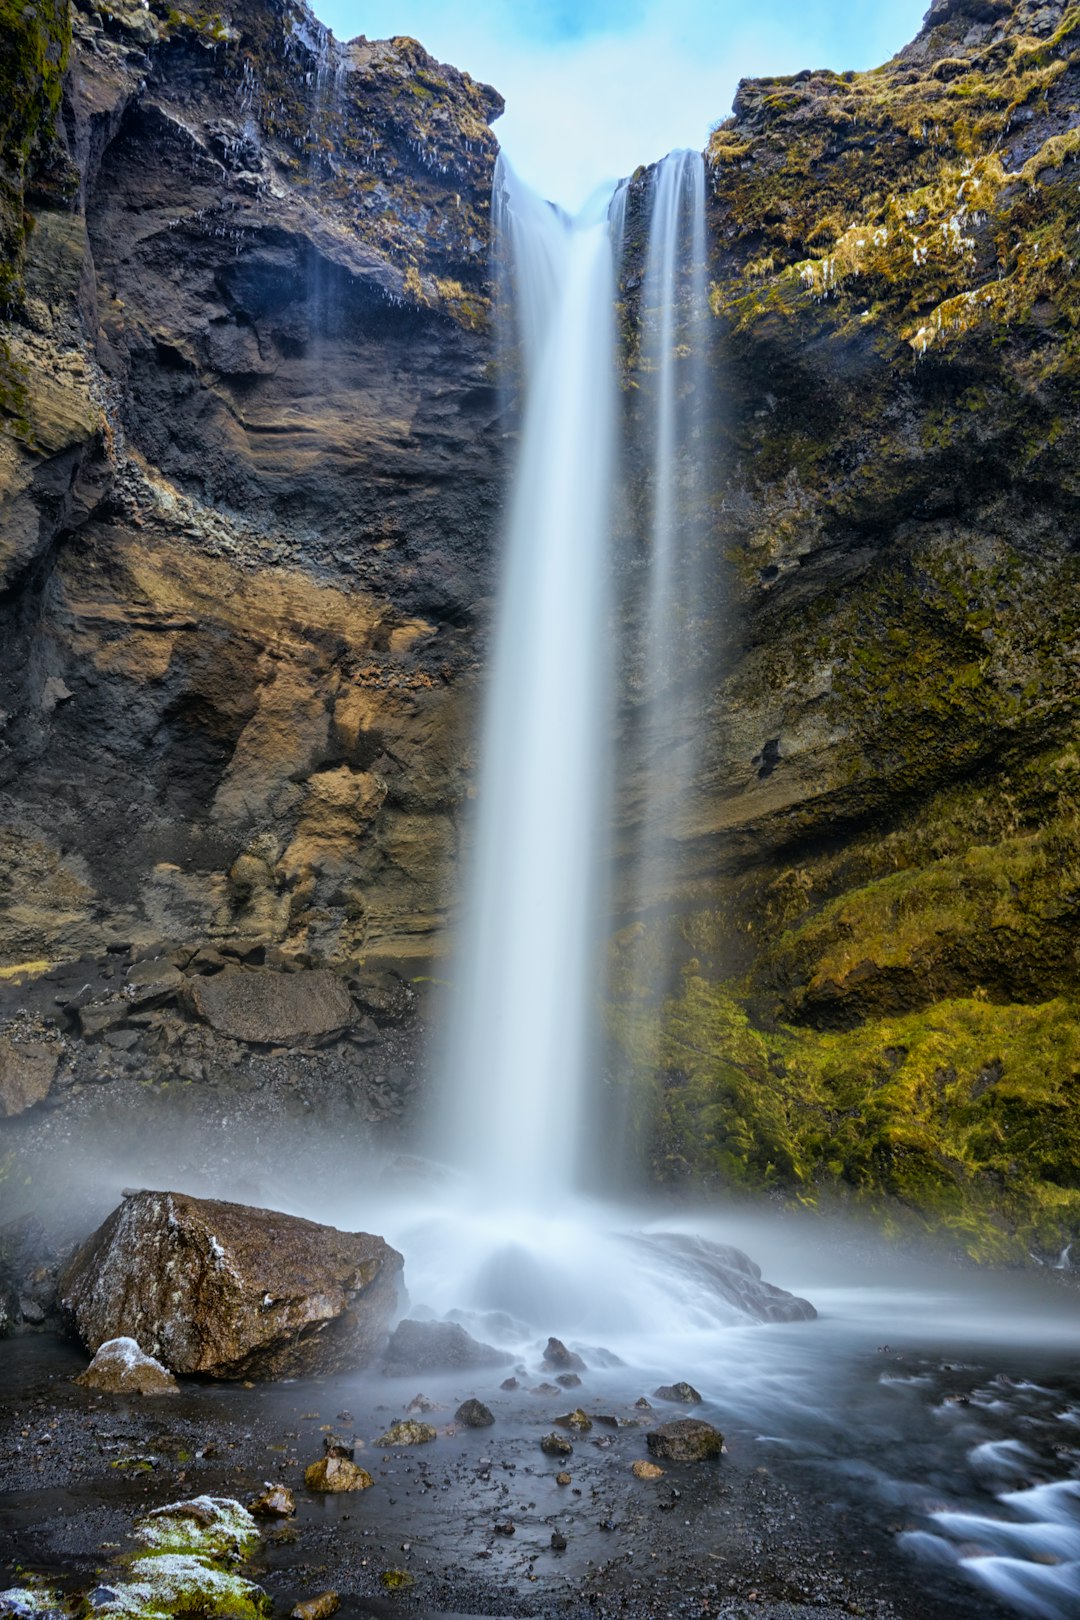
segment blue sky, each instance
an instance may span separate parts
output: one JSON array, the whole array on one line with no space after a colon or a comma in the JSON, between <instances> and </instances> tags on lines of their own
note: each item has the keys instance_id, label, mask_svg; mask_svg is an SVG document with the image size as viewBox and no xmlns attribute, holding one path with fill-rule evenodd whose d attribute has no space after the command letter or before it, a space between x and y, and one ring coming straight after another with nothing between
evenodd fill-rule
<instances>
[{"instance_id":1,"label":"blue sky","mask_svg":"<svg viewBox=\"0 0 1080 1620\"><path fill-rule=\"evenodd\" d=\"M576 208L596 189L679 146L702 147L712 125L727 116L737 82L742 76L794 72L806 67L863 68L885 61L916 32L930 0L314 0L315 13L342 39L412 34L436 57L496 86L507 99L507 111L495 126L500 142L524 180L568 208Z\"/></svg>"}]
</instances>

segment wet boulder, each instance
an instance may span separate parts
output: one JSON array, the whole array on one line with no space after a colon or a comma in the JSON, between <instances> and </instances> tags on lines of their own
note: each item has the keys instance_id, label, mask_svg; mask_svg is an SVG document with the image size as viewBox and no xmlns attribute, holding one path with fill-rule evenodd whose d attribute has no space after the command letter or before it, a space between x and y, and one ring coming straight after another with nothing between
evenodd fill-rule
<instances>
[{"instance_id":1,"label":"wet boulder","mask_svg":"<svg viewBox=\"0 0 1080 1620\"><path fill-rule=\"evenodd\" d=\"M748 1321L786 1323L815 1320L817 1313L811 1302L764 1280L760 1267L743 1252L730 1245L716 1243L698 1235L670 1232L638 1234L627 1240L638 1252L642 1263L660 1268L667 1279L682 1279L697 1292L711 1293L718 1320L726 1317L733 1325Z\"/></svg>"},{"instance_id":2,"label":"wet boulder","mask_svg":"<svg viewBox=\"0 0 1080 1620\"><path fill-rule=\"evenodd\" d=\"M698 1419L683 1419L662 1425L646 1434L646 1446L654 1456L675 1463L689 1463L718 1457L723 1451L723 1435L709 1423Z\"/></svg>"},{"instance_id":3,"label":"wet boulder","mask_svg":"<svg viewBox=\"0 0 1080 1620\"><path fill-rule=\"evenodd\" d=\"M475 1398L469 1398L460 1405L454 1415L455 1422L463 1426L473 1428L487 1427L493 1425L495 1421L494 1415L486 1404Z\"/></svg>"},{"instance_id":4,"label":"wet boulder","mask_svg":"<svg viewBox=\"0 0 1080 1620\"><path fill-rule=\"evenodd\" d=\"M702 1403L702 1396L692 1385L685 1381L680 1381L673 1384L660 1386L653 1393L655 1398L668 1402L686 1405Z\"/></svg>"},{"instance_id":5,"label":"wet boulder","mask_svg":"<svg viewBox=\"0 0 1080 1620\"><path fill-rule=\"evenodd\" d=\"M179 1387L174 1377L160 1362L144 1353L133 1338L119 1337L107 1341L100 1346L88 1368L74 1380L80 1386L105 1393L155 1395L179 1393Z\"/></svg>"},{"instance_id":6,"label":"wet boulder","mask_svg":"<svg viewBox=\"0 0 1080 1620\"><path fill-rule=\"evenodd\" d=\"M343 1232L283 1213L167 1192L142 1192L130 1195L76 1253L59 1276L58 1304L89 1348L95 1351L108 1340L127 1336L177 1373L226 1378L278 1378L324 1374L364 1366L379 1348L397 1305L403 1258L376 1235Z\"/></svg>"},{"instance_id":7,"label":"wet boulder","mask_svg":"<svg viewBox=\"0 0 1080 1620\"><path fill-rule=\"evenodd\" d=\"M389 1373L418 1373L508 1365L512 1359L510 1355L492 1346L476 1340L458 1323L420 1321L406 1318L397 1324L385 1349L385 1370Z\"/></svg>"}]
</instances>

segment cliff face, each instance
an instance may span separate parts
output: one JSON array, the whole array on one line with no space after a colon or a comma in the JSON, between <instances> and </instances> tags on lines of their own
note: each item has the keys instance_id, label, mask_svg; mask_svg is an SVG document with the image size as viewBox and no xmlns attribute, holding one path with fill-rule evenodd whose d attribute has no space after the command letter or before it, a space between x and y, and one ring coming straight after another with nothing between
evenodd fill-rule
<instances>
[{"instance_id":1,"label":"cliff face","mask_svg":"<svg viewBox=\"0 0 1080 1620\"><path fill-rule=\"evenodd\" d=\"M938 0L917 40L880 71L745 83L709 148L719 416L711 530L726 558L727 617L717 640L701 789L684 816L676 916L645 924L655 951L681 954L687 976L663 1018L624 983L630 933L615 944L616 1032L632 1066L656 1077L653 1158L663 1176L690 1174L917 1213L981 1254L1055 1254L1080 1228L1080 1068L1076 1034L1080 969L1077 543L1080 529L1080 15L1077 5ZM686 735L700 720L687 694Z\"/></svg>"},{"instance_id":2,"label":"cliff face","mask_svg":"<svg viewBox=\"0 0 1080 1620\"><path fill-rule=\"evenodd\" d=\"M8 965L98 955L109 946L232 937L353 962L362 953L427 951L442 914L465 745L458 692L473 657L466 629L484 585L493 496L493 397L487 381L487 213L498 97L403 39L338 47L300 4L238 2L224 15L159 5L34 8L39 20L5 42L7 75L39 86L19 102L25 133L8 137L22 169L9 175L4 249L12 316L5 332L1 566L3 618L0 955Z\"/></svg>"}]
</instances>

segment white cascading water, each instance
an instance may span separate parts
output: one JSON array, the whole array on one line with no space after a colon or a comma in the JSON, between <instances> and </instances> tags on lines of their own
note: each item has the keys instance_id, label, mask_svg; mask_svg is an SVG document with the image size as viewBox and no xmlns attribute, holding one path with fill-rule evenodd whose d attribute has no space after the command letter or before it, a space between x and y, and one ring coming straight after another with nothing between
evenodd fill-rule
<instances>
[{"instance_id":1,"label":"white cascading water","mask_svg":"<svg viewBox=\"0 0 1080 1620\"><path fill-rule=\"evenodd\" d=\"M640 459L649 468L648 583L644 607L641 669L644 785L641 797L634 878L635 908L640 913L669 896L677 881L679 819L685 815L701 744L700 692L695 691L695 618L700 614L702 485L705 456L703 437L707 416L706 344L703 327L708 318L705 237L705 165L699 152L676 150L655 167L652 177L646 266L641 298L641 371L646 406L641 423ZM667 985L647 985L641 965L635 975L643 993L661 994Z\"/></svg>"},{"instance_id":2,"label":"white cascading water","mask_svg":"<svg viewBox=\"0 0 1080 1620\"><path fill-rule=\"evenodd\" d=\"M609 523L614 441L613 281L611 243L605 222L577 223L533 196L501 162L493 197L498 249L513 289L525 389L524 420L509 515L499 613L486 702L471 881L457 970L444 1153L481 1181L497 1203L543 1208L572 1185L591 1038L609 775Z\"/></svg>"}]
</instances>

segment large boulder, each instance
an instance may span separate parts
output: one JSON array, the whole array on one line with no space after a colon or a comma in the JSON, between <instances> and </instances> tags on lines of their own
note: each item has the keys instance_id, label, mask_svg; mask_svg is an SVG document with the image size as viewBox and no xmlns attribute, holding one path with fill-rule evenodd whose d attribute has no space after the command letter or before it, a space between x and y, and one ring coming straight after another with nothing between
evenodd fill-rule
<instances>
[{"instance_id":1,"label":"large boulder","mask_svg":"<svg viewBox=\"0 0 1080 1620\"><path fill-rule=\"evenodd\" d=\"M45 1099L50 1089L56 1072L60 1053L57 1045L43 1042L18 1042L3 1036L0 1040L0 1117L13 1117Z\"/></svg>"},{"instance_id":2,"label":"large boulder","mask_svg":"<svg viewBox=\"0 0 1080 1620\"><path fill-rule=\"evenodd\" d=\"M811 1302L764 1280L759 1266L741 1250L692 1234L672 1232L635 1234L628 1239L648 1265L660 1268L667 1279L681 1278L696 1291L711 1294L716 1318L727 1319L734 1325L744 1321L787 1323L815 1320L817 1313ZM658 1397L691 1403L695 1394L691 1385L677 1384L655 1392Z\"/></svg>"},{"instance_id":3,"label":"large boulder","mask_svg":"<svg viewBox=\"0 0 1080 1620\"><path fill-rule=\"evenodd\" d=\"M91 1351L110 1339L129 1337L177 1373L225 1378L277 1378L328 1373L363 1366L380 1345L397 1304L402 1257L376 1235L349 1233L277 1212L167 1192L142 1192L129 1196L72 1258L59 1278L58 1301Z\"/></svg>"},{"instance_id":4,"label":"large boulder","mask_svg":"<svg viewBox=\"0 0 1080 1620\"><path fill-rule=\"evenodd\" d=\"M324 969L284 973L261 969L230 968L216 975L190 979L186 992L191 1010L219 1033L248 1043L286 1046L323 1041L343 1032L355 1018L356 1010L347 988L334 973Z\"/></svg>"}]
</instances>

